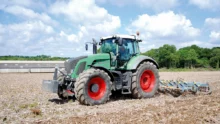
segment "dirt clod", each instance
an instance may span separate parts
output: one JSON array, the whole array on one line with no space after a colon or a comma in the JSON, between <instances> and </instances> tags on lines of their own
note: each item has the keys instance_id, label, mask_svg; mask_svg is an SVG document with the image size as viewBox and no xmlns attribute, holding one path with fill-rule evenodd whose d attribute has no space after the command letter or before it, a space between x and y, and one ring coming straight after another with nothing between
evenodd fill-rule
<instances>
[{"instance_id":1,"label":"dirt clod","mask_svg":"<svg viewBox=\"0 0 220 124\"><path fill-rule=\"evenodd\" d=\"M36 115L41 115L41 110L39 109L31 109L32 113Z\"/></svg>"}]
</instances>

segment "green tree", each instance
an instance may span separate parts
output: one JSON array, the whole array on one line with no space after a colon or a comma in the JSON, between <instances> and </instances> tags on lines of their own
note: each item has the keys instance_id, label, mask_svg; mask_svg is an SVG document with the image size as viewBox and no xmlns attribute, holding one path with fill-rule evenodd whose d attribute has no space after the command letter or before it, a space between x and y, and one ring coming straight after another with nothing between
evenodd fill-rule
<instances>
[{"instance_id":1,"label":"green tree","mask_svg":"<svg viewBox=\"0 0 220 124\"><path fill-rule=\"evenodd\" d=\"M157 61L158 63L159 59L159 55L158 57L159 53L159 50L157 49L152 49L142 54L150 57L151 57Z\"/></svg>"},{"instance_id":2,"label":"green tree","mask_svg":"<svg viewBox=\"0 0 220 124\"><path fill-rule=\"evenodd\" d=\"M200 47L196 45L192 45L188 48L191 49L195 50L195 52L196 52L198 57L200 58L200 56L203 51L201 50L204 48L200 48Z\"/></svg>"},{"instance_id":3,"label":"green tree","mask_svg":"<svg viewBox=\"0 0 220 124\"><path fill-rule=\"evenodd\" d=\"M171 67L172 67L176 68L178 63L179 63L179 58L180 60L179 54L175 53L171 53L170 55L171 63Z\"/></svg>"},{"instance_id":4,"label":"green tree","mask_svg":"<svg viewBox=\"0 0 220 124\"><path fill-rule=\"evenodd\" d=\"M214 67L218 69L219 69L220 63L220 48L213 48L212 52L212 56L210 60L210 65L211 63L212 67Z\"/></svg>"},{"instance_id":5,"label":"green tree","mask_svg":"<svg viewBox=\"0 0 220 124\"><path fill-rule=\"evenodd\" d=\"M159 63L161 67L165 67L170 68L172 64L172 58L171 54L174 53L176 53L176 47L174 45L170 45L167 44L163 45L163 46L159 48Z\"/></svg>"},{"instance_id":6,"label":"green tree","mask_svg":"<svg viewBox=\"0 0 220 124\"><path fill-rule=\"evenodd\" d=\"M198 56L201 58L205 58L210 59L212 57L211 53L212 55L212 50L208 48L203 48L201 51L200 55Z\"/></svg>"},{"instance_id":7,"label":"green tree","mask_svg":"<svg viewBox=\"0 0 220 124\"><path fill-rule=\"evenodd\" d=\"M194 49L189 49L191 50L187 51L187 56L186 60L188 61L189 65L190 68L196 67L194 66L196 63L197 58L198 60L198 55Z\"/></svg>"},{"instance_id":8,"label":"green tree","mask_svg":"<svg viewBox=\"0 0 220 124\"><path fill-rule=\"evenodd\" d=\"M185 68L188 67L187 57L188 55L187 51L189 51L187 49L183 48L182 48L178 50L177 53L180 59L179 60L179 67Z\"/></svg>"}]
</instances>

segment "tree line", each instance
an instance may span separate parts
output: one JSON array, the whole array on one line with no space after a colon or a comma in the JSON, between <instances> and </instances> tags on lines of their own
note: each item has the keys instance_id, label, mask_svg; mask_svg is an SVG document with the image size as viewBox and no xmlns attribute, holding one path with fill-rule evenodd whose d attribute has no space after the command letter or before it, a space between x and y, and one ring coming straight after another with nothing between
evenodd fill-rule
<instances>
[{"instance_id":1,"label":"tree line","mask_svg":"<svg viewBox=\"0 0 220 124\"><path fill-rule=\"evenodd\" d=\"M0 56L0 60L22 60L37 61L52 61L65 60L69 58L67 57L53 57L45 55L30 56L22 56L14 55L16 56L9 55L7 56Z\"/></svg>"},{"instance_id":2,"label":"tree line","mask_svg":"<svg viewBox=\"0 0 220 124\"><path fill-rule=\"evenodd\" d=\"M152 49L141 54L149 56L156 60L160 66L160 67L165 68L200 68L198 67L206 68L210 68L210 67L219 69L220 65L220 47L206 48L202 48L196 45L189 46L181 48L178 51L177 49L174 45L170 45L166 44L156 49ZM50 61L65 60L69 58L70 57L53 57L45 55L31 56L21 56L15 55L17 56L8 55L10 56L0 56L0 60L21 60L40 61Z\"/></svg>"},{"instance_id":3,"label":"tree line","mask_svg":"<svg viewBox=\"0 0 220 124\"><path fill-rule=\"evenodd\" d=\"M141 54L149 56L155 59L161 67L168 68L200 68L198 67L206 68L210 68L210 67L219 69L220 65L220 47L206 48L202 48L196 45L193 45L181 48L178 51L177 49L174 45L170 45L166 44L156 49L152 49Z\"/></svg>"}]
</instances>

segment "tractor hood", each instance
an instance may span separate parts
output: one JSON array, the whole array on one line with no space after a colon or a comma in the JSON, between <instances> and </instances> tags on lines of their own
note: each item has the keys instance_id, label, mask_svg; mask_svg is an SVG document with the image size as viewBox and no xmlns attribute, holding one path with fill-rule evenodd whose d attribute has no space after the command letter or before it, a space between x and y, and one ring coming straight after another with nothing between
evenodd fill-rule
<instances>
[{"instance_id":1,"label":"tractor hood","mask_svg":"<svg viewBox=\"0 0 220 124\"><path fill-rule=\"evenodd\" d=\"M86 58L88 56L78 56L80 57L72 58L71 58L65 61L64 63L65 71L68 73L66 74L70 74L74 69L79 60Z\"/></svg>"},{"instance_id":2,"label":"tractor hood","mask_svg":"<svg viewBox=\"0 0 220 124\"><path fill-rule=\"evenodd\" d=\"M91 63L92 61L91 65L101 67L103 67L107 69L110 69L110 54L106 53L101 53L99 54L95 54L88 57L88 59Z\"/></svg>"},{"instance_id":3,"label":"tractor hood","mask_svg":"<svg viewBox=\"0 0 220 124\"><path fill-rule=\"evenodd\" d=\"M110 57L108 53L100 53L98 54L94 54L87 57L87 59L94 60L92 61L97 60L103 60L110 59Z\"/></svg>"},{"instance_id":4,"label":"tractor hood","mask_svg":"<svg viewBox=\"0 0 220 124\"><path fill-rule=\"evenodd\" d=\"M110 69L110 55L107 53L100 53L98 54L89 55L89 56L79 60L76 65L74 69L73 68L73 73L71 75L72 78L74 78L78 77L79 74L85 70L89 69L92 66L105 67L103 68Z\"/></svg>"}]
</instances>

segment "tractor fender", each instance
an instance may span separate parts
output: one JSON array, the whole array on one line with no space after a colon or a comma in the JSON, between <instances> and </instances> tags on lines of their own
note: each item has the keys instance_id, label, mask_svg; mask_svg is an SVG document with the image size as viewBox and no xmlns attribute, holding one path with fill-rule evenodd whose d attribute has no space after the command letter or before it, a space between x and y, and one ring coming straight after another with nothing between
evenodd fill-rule
<instances>
[{"instance_id":1,"label":"tractor fender","mask_svg":"<svg viewBox=\"0 0 220 124\"><path fill-rule=\"evenodd\" d=\"M97 66L89 65L93 68L98 69L105 71L110 77L112 82L113 80L114 82L114 77L112 73L107 69L103 67L99 66Z\"/></svg>"},{"instance_id":2,"label":"tractor fender","mask_svg":"<svg viewBox=\"0 0 220 124\"><path fill-rule=\"evenodd\" d=\"M142 55L136 56L131 59L128 63L127 65L127 69L132 70L138 69L136 68L140 65L139 64L145 61L149 61L156 65L157 69L159 69L159 66L157 62L152 58L147 56Z\"/></svg>"}]
</instances>

